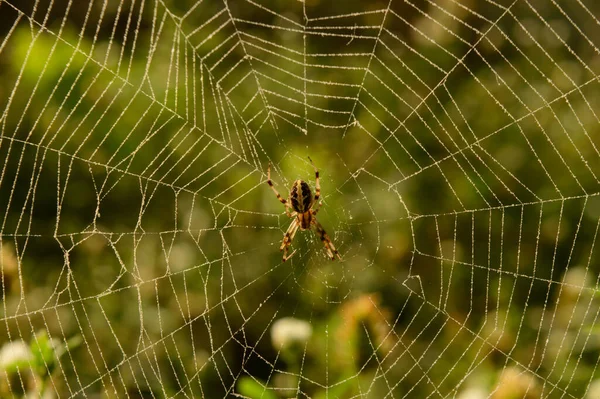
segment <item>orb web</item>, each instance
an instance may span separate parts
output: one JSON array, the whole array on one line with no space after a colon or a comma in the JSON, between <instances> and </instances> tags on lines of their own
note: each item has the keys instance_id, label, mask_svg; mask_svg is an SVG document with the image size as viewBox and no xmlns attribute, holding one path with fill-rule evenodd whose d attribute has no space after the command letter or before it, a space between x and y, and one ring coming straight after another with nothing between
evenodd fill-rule
<instances>
[{"instance_id":1,"label":"orb web","mask_svg":"<svg viewBox=\"0 0 600 399\"><path fill-rule=\"evenodd\" d=\"M435 0L331 3L308 0L294 2L258 1L30 1L0 0L0 60L0 154L2 309L0 362L7 377L0 387L6 395L48 391L59 397L106 396L167 397L437 397L484 398L516 397L585 398L598 390L598 273L595 243L600 221L597 81L600 11L593 1L518 0L504 1ZM315 186L309 155L320 169L323 206L317 216L343 257L338 263L329 261L320 239L311 232L299 232L294 239L295 256L284 263L278 250L290 220L266 183L266 166L271 161L274 185L285 198L293 181L300 178ZM25 352L18 366L9 370L20 350ZM42 345L50 347L51 357L40 356Z\"/></svg>"}]
</instances>

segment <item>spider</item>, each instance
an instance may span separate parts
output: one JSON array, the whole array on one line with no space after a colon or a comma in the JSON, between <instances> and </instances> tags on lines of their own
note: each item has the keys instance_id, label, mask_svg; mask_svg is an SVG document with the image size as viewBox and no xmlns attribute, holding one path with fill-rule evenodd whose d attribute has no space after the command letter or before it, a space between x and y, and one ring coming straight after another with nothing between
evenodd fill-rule
<instances>
[{"instance_id":1,"label":"spider","mask_svg":"<svg viewBox=\"0 0 600 399\"><path fill-rule=\"evenodd\" d=\"M268 168L268 178L267 182L281 203L284 204L286 215L294 218L291 223L285 234L279 251L284 251L283 258L284 262L293 256L295 249L288 257L288 249L298 229L305 230L315 227L317 234L325 246L327 253L331 260L335 260L335 257L341 258L327 234L320 223L316 220L316 215L323 203L319 202L317 209L313 209L313 205L319 201L321 189L320 191L319 173L311 158L308 157L315 171L315 193L314 198L308 184L302 180L297 180L293 183L288 200L284 199L278 192L273 185L270 175L270 162ZM289 212L291 207L294 212Z\"/></svg>"}]
</instances>

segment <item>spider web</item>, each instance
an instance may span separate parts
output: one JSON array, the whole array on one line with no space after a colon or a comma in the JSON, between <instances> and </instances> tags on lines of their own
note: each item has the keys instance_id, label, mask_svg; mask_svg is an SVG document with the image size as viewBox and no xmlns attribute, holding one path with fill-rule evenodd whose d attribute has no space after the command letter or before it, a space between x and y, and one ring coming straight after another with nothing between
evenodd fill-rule
<instances>
[{"instance_id":1,"label":"spider web","mask_svg":"<svg viewBox=\"0 0 600 399\"><path fill-rule=\"evenodd\" d=\"M82 345L67 352L44 371L52 376L46 389L60 397L335 397L539 397L574 398L595 397L598 387L598 271L595 245L600 219L598 83L600 11L593 1L517 0L506 1L396 0L367 2L271 1L30 1L0 0L0 72L5 80L0 88L2 251L2 342L37 340L40 329L62 342L79 335ZM318 217L342 255L342 262L330 262L315 235L299 231L292 245L298 252L285 264L278 249L290 221L266 184L266 164L272 162L275 187L285 196L292 181L300 177L315 187L309 155L321 171L323 206ZM274 347L270 337L276 321L287 317L304 320L312 325L312 336L293 351ZM0 388L14 396L30 388L29 373L23 367Z\"/></svg>"}]
</instances>

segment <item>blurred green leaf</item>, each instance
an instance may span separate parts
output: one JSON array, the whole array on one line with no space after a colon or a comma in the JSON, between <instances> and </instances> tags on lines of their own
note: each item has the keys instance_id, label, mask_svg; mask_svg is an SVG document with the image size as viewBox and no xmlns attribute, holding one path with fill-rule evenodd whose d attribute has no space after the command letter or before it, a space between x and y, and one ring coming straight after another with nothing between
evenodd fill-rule
<instances>
[{"instance_id":1,"label":"blurred green leaf","mask_svg":"<svg viewBox=\"0 0 600 399\"><path fill-rule=\"evenodd\" d=\"M240 394L253 399L277 399L277 395L276 395L265 386L260 383L254 379L250 377L245 376L240 378L237 385L237 389Z\"/></svg>"},{"instance_id":2,"label":"blurred green leaf","mask_svg":"<svg viewBox=\"0 0 600 399\"><path fill-rule=\"evenodd\" d=\"M2 370L6 372L7 374L11 374L24 369L29 368L30 365L28 361L23 359L19 359L2 366Z\"/></svg>"},{"instance_id":3,"label":"blurred green leaf","mask_svg":"<svg viewBox=\"0 0 600 399\"><path fill-rule=\"evenodd\" d=\"M33 360L32 364L37 373L42 376L46 374L51 374L55 365L56 356L52 341L45 331L42 331L37 333L35 337L31 340L30 349L33 356Z\"/></svg>"}]
</instances>

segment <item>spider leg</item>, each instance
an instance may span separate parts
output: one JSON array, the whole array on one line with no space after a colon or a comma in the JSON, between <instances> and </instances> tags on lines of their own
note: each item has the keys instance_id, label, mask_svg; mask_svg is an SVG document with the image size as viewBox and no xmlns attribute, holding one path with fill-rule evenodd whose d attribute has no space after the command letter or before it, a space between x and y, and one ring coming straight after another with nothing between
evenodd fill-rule
<instances>
[{"instance_id":1,"label":"spider leg","mask_svg":"<svg viewBox=\"0 0 600 399\"><path fill-rule=\"evenodd\" d=\"M335 260L336 255L341 260L339 253L335 248L329 237L325 231L320 223L315 219L314 222L317 233L319 237L325 246L327 253L331 260Z\"/></svg>"},{"instance_id":2,"label":"spider leg","mask_svg":"<svg viewBox=\"0 0 600 399\"><path fill-rule=\"evenodd\" d=\"M267 182L268 184L275 194L278 200L283 204L284 204L285 208L286 215L291 218L291 215L289 211L289 204L286 199L283 198L275 188L272 182L270 174L270 169L271 165L269 162L268 169L268 178Z\"/></svg>"},{"instance_id":3,"label":"spider leg","mask_svg":"<svg viewBox=\"0 0 600 399\"><path fill-rule=\"evenodd\" d=\"M288 257L288 250L297 231L299 226L297 219L294 218L284 236L282 243L280 247L280 251L284 251L283 258L283 262L292 257L295 252L295 249Z\"/></svg>"},{"instance_id":4,"label":"spider leg","mask_svg":"<svg viewBox=\"0 0 600 399\"><path fill-rule=\"evenodd\" d=\"M321 191L320 184L319 176L319 172L315 165L310 157L308 157L315 171L315 191L314 202L316 202L319 200Z\"/></svg>"},{"instance_id":5,"label":"spider leg","mask_svg":"<svg viewBox=\"0 0 600 399\"><path fill-rule=\"evenodd\" d=\"M311 211L313 216L316 215L323 205L323 203L321 202L319 202L318 207L315 209L311 209Z\"/></svg>"}]
</instances>

